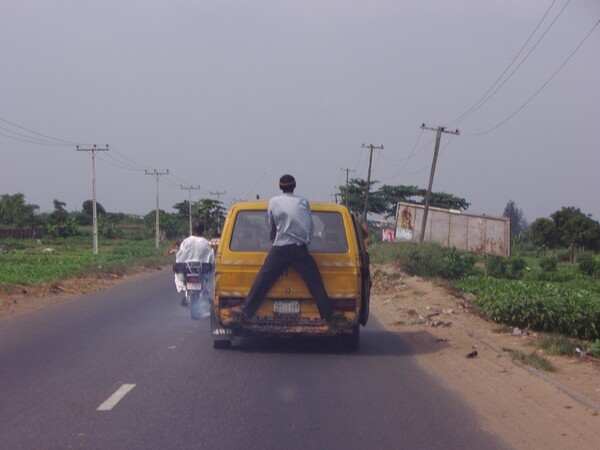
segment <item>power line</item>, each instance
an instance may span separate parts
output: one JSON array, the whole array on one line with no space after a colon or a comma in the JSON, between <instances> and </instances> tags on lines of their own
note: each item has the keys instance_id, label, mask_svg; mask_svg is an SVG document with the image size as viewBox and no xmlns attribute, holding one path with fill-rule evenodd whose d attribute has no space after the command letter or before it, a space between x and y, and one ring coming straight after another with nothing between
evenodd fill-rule
<instances>
[{"instance_id":1,"label":"power line","mask_svg":"<svg viewBox=\"0 0 600 450\"><path fill-rule=\"evenodd\" d=\"M254 184L248 191L245 196L246 201L250 193L258 184L266 174L266 172L263 172L263 173Z\"/></svg>"},{"instance_id":2,"label":"power line","mask_svg":"<svg viewBox=\"0 0 600 450\"><path fill-rule=\"evenodd\" d=\"M149 167L139 163L136 161L128 157L113 147L110 148L118 155L122 158L137 166L142 170L147 170L151 169Z\"/></svg>"},{"instance_id":3,"label":"power line","mask_svg":"<svg viewBox=\"0 0 600 450\"><path fill-rule=\"evenodd\" d=\"M571 53L563 63L558 67L548 79L545 83L516 110L500 122L488 129L484 131L475 133L465 133L471 135L483 135L488 133L496 129L508 121L517 114L539 94L553 79L575 54L579 49L586 41L600 23L599 19L583 39Z\"/></svg>"},{"instance_id":4,"label":"power line","mask_svg":"<svg viewBox=\"0 0 600 450\"><path fill-rule=\"evenodd\" d=\"M548 8L528 38L514 57L501 74L480 99L476 102L465 112L456 118L447 123L446 126L456 124L469 117L482 107L486 103L505 85L528 58L546 35L572 0L568 0L560 11L541 36L521 61L510 73L498 87L494 89L502 79L524 50L535 34L543 22L554 5L557 0L554 0Z\"/></svg>"},{"instance_id":5,"label":"power line","mask_svg":"<svg viewBox=\"0 0 600 450\"><path fill-rule=\"evenodd\" d=\"M0 117L0 121L2 121L10 125L19 129L27 132L53 141L58 144L66 145L71 146L78 145L85 145L80 143L68 140L57 138L44 134L40 133L17 124L8 120L4 118ZM7 130L13 133L20 134L16 132L11 130ZM39 139L32 136L26 136L35 139Z\"/></svg>"},{"instance_id":6,"label":"power line","mask_svg":"<svg viewBox=\"0 0 600 450\"><path fill-rule=\"evenodd\" d=\"M69 145L54 143L44 142L33 140L31 140L35 138L27 139L19 138L15 136L8 135L3 133L0 133L0 137L1 136L18 141L28 143L32 143L32 144L49 146L58 147L70 147L73 145Z\"/></svg>"},{"instance_id":7,"label":"power line","mask_svg":"<svg viewBox=\"0 0 600 450\"><path fill-rule=\"evenodd\" d=\"M61 147L72 147L73 144L69 144L59 143L45 139L39 138L15 131L5 127L0 127L0 129L4 130L17 136L15 136L2 133L0 135L12 139L19 141L24 142L42 145ZM22 137L16 137L20 135Z\"/></svg>"},{"instance_id":8,"label":"power line","mask_svg":"<svg viewBox=\"0 0 600 450\"><path fill-rule=\"evenodd\" d=\"M423 134L423 129L421 129L420 133L408 157L403 159L403 164L393 176L386 179L387 180L393 179L401 173L404 169L404 168L413 157L417 154L423 151L433 140L432 139L422 146L420 150L415 151L421 138ZM419 173L423 170L421 170L415 173Z\"/></svg>"}]
</instances>

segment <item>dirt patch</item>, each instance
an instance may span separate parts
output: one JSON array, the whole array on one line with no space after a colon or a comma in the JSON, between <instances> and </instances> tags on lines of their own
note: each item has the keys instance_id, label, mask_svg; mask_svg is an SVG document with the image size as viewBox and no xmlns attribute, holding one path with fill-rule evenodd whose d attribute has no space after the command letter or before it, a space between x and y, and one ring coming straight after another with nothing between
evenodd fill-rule
<instances>
[{"instance_id":1,"label":"dirt patch","mask_svg":"<svg viewBox=\"0 0 600 450\"><path fill-rule=\"evenodd\" d=\"M577 358L546 356L557 369L554 373L541 372L513 361L511 354L502 350L508 348L529 354L535 350L544 354L531 343L538 334L520 330L521 334L497 333L498 325L484 319L473 310L469 301L458 293L419 278L406 275L394 265L373 267L372 310L388 329L398 333L413 347L418 362L452 389L460 392L482 417L484 426L499 433L517 449L562 449L566 448L597 449L600 424L600 363L593 358Z\"/></svg>"}]
</instances>

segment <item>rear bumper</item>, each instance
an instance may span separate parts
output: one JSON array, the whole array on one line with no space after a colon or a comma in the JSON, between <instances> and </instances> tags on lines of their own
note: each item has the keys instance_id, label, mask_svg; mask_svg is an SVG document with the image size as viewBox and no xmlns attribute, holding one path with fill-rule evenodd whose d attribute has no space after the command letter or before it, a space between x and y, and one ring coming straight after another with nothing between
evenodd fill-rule
<instances>
[{"instance_id":1,"label":"rear bumper","mask_svg":"<svg viewBox=\"0 0 600 450\"><path fill-rule=\"evenodd\" d=\"M219 320L218 315L215 310L213 324L213 339L228 339L234 336L263 335L276 335L281 336L285 335L292 336L335 336L352 333L353 328L356 324L356 321L349 320L338 322L334 326L330 323L320 319L307 319L303 318L293 319L271 318L233 318L229 317L224 321Z\"/></svg>"}]
</instances>

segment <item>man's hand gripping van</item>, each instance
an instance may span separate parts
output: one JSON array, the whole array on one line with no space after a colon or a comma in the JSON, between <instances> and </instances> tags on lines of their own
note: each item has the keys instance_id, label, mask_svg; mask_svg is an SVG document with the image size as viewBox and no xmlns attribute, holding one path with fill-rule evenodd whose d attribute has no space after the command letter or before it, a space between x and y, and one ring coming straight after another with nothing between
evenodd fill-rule
<instances>
[{"instance_id":1,"label":"man's hand gripping van","mask_svg":"<svg viewBox=\"0 0 600 450\"><path fill-rule=\"evenodd\" d=\"M344 206L327 203L310 203L315 230L308 249L318 266L333 309L343 313L343 319L330 323L320 318L317 306L302 278L292 267L287 268L272 287L252 319L243 317L232 310L244 301L271 246L267 212L268 202L245 202L236 204L229 210L223 229L216 257L214 306L211 317L211 326L214 348L229 348L233 338L251 335L300 336L339 336L345 349L349 351L358 351L360 340L360 325L366 325L369 314L370 279L369 258L363 239L363 231L356 218Z\"/></svg>"}]
</instances>

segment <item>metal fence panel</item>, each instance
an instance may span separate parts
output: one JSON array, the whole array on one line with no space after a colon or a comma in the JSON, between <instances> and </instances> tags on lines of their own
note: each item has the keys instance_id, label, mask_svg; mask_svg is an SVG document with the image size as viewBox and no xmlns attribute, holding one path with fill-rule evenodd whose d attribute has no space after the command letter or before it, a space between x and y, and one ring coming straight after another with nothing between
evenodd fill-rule
<instances>
[{"instance_id":1,"label":"metal fence panel","mask_svg":"<svg viewBox=\"0 0 600 450\"><path fill-rule=\"evenodd\" d=\"M424 242L434 242L447 247L455 247L460 250L475 253L503 257L510 257L510 219L462 213L457 211L438 208L429 208L428 217L424 238ZM397 209L395 241L406 241L418 243L419 241L424 213L424 206L400 202Z\"/></svg>"}]
</instances>

